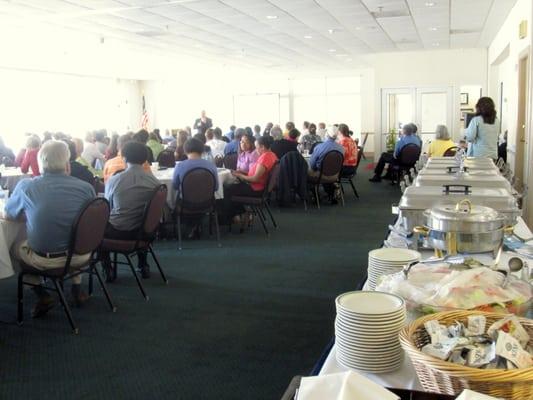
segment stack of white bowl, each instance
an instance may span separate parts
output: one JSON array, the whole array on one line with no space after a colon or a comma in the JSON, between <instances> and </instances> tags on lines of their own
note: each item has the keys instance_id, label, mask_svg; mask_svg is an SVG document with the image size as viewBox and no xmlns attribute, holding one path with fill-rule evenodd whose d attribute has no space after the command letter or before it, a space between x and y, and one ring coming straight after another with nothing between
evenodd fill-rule
<instances>
[{"instance_id":1,"label":"stack of white bowl","mask_svg":"<svg viewBox=\"0 0 533 400\"><path fill-rule=\"evenodd\" d=\"M344 367L372 373L381 373L390 372L398 369L402 362L403 355L398 336L406 321L406 310L404 300L400 297L388 293L373 291L356 291L342 294L336 298L336 306L337 314L335 322L336 350L337 361Z\"/></svg>"},{"instance_id":2,"label":"stack of white bowl","mask_svg":"<svg viewBox=\"0 0 533 400\"><path fill-rule=\"evenodd\" d=\"M420 261L422 255L418 252L413 250L401 248L381 248L370 251L368 257L368 278L366 287L370 290L374 290L381 276L396 273L402 270L407 265Z\"/></svg>"}]
</instances>

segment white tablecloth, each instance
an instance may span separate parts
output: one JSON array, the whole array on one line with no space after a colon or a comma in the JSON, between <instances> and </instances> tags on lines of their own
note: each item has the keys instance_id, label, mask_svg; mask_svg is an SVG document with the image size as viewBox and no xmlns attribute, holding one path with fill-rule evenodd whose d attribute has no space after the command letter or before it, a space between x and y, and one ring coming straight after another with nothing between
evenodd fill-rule
<instances>
[{"instance_id":1,"label":"white tablecloth","mask_svg":"<svg viewBox=\"0 0 533 400\"><path fill-rule=\"evenodd\" d=\"M14 270L11 258L10 251L13 245L24 239L26 235L25 227L25 223L0 219L0 280L11 276L14 274Z\"/></svg>"},{"instance_id":2,"label":"white tablecloth","mask_svg":"<svg viewBox=\"0 0 533 400\"><path fill-rule=\"evenodd\" d=\"M25 174L18 168L5 168L1 173L0 183L2 187L6 187L6 189L12 192L19 181L23 179L31 178L32 176L29 174Z\"/></svg>"},{"instance_id":3,"label":"white tablecloth","mask_svg":"<svg viewBox=\"0 0 533 400\"><path fill-rule=\"evenodd\" d=\"M415 371L408 356L404 355L403 363L400 369L394 372L379 374L374 374L357 371L359 373L375 382L385 387L411 390L424 391L418 379ZM334 345L325 361L319 374L322 375L346 371L349 369L342 366L336 361L336 347Z\"/></svg>"},{"instance_id":4,"label":"white tablecloth","mask_svg":"<svg viewBox=\"0 0 533 400\"><path fill-rule=\"evenodd\" d=\"M172 185L172 180L174 169L170 168L162 170L152 169L152 172L157 179L163 184L166 184L168 189L167 202L170 208L174 208L176 197L176 193ZM231 175L231 170L223 168L218 168L218 189L215 193L215 199L223 199L224 193L223 186L229 184L236 182L236 178Z\"/></svg>"}]
</instances>

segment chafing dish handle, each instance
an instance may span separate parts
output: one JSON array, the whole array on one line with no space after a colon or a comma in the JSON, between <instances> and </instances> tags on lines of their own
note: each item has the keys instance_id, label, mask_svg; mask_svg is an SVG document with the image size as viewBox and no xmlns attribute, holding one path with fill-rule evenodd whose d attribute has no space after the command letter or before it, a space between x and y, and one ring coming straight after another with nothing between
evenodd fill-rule
<instances>
[{"instance_id":1,"label":"chafing dish handle","mask_svg":"<svg viewBox=\"0 0 533 400\"><path fill-rule=\"evenodd\" d=\"M460 167L461 166L448 166L447 169L448 170L447 173L452 174L459 171ZM464 172L468 172L468 167L464 166L463 169Z\"/></svg>"},{"instance_id":2,"label":"chafing dish handle","mask_svg":"<svg viewBox=\"0 0 533 400\"><path fill-rule=\"evenodd\" d=\"M471 192L470 187L471 189L471 185L462 185L454 184L452 185L443 185L444 190L442 191L446 194L453 193L457 193L470 194ZM460 189L453 189L451 188L462 188Z\"/></svg>"}]
</instances>

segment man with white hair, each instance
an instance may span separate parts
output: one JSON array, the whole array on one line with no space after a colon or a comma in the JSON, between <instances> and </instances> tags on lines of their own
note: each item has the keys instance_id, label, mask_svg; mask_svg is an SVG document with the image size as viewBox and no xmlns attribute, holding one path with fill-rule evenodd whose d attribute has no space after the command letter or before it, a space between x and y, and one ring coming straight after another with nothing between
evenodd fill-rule
<instances>
[{"instance_id":1,"label":"man with white hair","mask_svg":"<svg viewBox=\"0 0 533 400\"><path fill-rule=\"evenodd\" d=\"M22 241L17 247L15 256L26 264L41 269L50 269L63 267L66 262L72 227L79 213L86 203L95 198L94 188L89 184L70 175L70 154L67 144L61 141L50 140L43 145L38 154L38 159L41 176L20 181L6 203L5 212L6 219L26 221L27 240ZM33 318L43 316L54 304L54 300L44 287L34 285L33 289L38 298L32 314ZM72 296L76 305L80 305L87 299L87 295L81 291L81 275L72 278ZM91 254L78 255L74 254L70 263L72 267L85 265ZM37 276L27 275L25 281L38 285L41 279Z\"/></svg>"},{"instance_id":2,"label":"man with white hair","mask_svg":"<svg viewBox=\"0 0 533 400\"><path fill-rule=\"evenodd\" d=\"M336 142L337 134L337 127L333 126L327 130L326 139L325 141L315 146L309 162L310 169L308 172L308 179L311 181L318 179L322 163L327 154L332 151L337 151L344 155L344 147ZM334 184L338 181L338 175L334 176L323 176L322 179L324 189L329 196L333 204L337 203L335 196L335 188Z\"/></svg>"}]
</instances>

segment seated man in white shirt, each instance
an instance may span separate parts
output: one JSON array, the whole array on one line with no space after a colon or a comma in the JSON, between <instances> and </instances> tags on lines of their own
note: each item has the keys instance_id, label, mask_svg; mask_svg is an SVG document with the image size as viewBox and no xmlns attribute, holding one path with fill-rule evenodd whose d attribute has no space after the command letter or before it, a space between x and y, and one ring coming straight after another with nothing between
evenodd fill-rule
<instances>
[{"instance_id":1,"label":"seated man in white shirt","mask_svg":"<svg viewBox=\"0 0 533 400\"><path fill-rule=\"evenodd\" d=\"M221 136L219 131L215 129L209 128L205 133L206 138L207 140L206 145L210 147L213 158L220 157L224 157L224 149L226 142L221 139Z\"/></svg>"}]
</instances>

